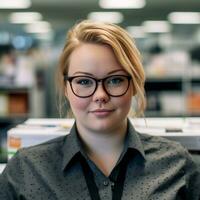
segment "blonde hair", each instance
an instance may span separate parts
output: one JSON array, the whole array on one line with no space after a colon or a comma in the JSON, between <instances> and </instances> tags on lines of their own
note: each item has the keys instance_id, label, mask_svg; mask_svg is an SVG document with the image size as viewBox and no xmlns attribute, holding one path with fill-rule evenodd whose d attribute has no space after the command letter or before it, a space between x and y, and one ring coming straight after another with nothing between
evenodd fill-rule
<instances>
[{"instance_id":1,"label":"blonde hair","mask_svg":"<svg viewBox=\"0 0 200 200\"><path fill-rule=\"evenodd\" d=\"M57 83L59 103L59 110L61 115L63 107L62 103L64 98L66 102L64 95L65 89L65 83L63 77L64 74L68 74L68 69L70 58L71 53L78 47L82 44L87 43L106 45L110 47L113 51L118 61L125 70L132 78L133 87L133 91L134 97L137 103L135 108L134 115L137 116L143 114L146 104L145 94L144 90L145 76L144 70L142 65L139 51L135 45L133 40L125 30L115 24L96 22L85 20L75 25L69 32L68 31L66 42L61 55L57 75Z\"/></svg>"}]
</instances>

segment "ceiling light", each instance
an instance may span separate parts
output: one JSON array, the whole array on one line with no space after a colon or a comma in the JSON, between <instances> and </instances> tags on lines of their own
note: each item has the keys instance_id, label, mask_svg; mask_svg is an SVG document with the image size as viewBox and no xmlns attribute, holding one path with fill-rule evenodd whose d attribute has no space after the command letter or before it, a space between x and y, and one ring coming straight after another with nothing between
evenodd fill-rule
<instances>
[{"instance_id":1,"label":"ceiling light","mask_svg":"<svg viewBox=\"0 0 200 200\"><path fill-rule=\"evenodd\" d=\"M168 17L169 21L174 24L200 24L200 13L198 12L173 12L168 15Z\"/></svg>"},{"instance_id":2,"label":"ceiling light","mask_svg":"<svg viewBox=\"0 0 200 200\"><path fill-rule=\"evenodd\" d=\"M49 32L47 33L43 33L35 34L35 37L40 40L50 41L53 40L54 34L53 32Z\"/></svg>"},{"instance_id":3,"label":"ceiling light","mask_svg":"<svg viewBox=\"0 0 200 200\"><path fill-rule=\"evenodd\" d=\"M136 8L134 9L142 8L144 7L146 3L145 0L122 0L124 1L120 0L100 0L99 3L100 7L105 8L110 8L117 9L115 8L122 9L131 9Z\"/></svg>"},{"instance_id":4,"label":"ceiling light","mask_svg":"<svg viewBox=\"0 0 200 200\"><path fill-rule=\"evenodd\" d=\"M0 9L22 9L29 8L31 5L31 1L29 0L1 0L0 5Z\"/></svg>"},{"instance_id":5,"label":"ceiling light","mask_svg":"<svg viewBox=\"0 0 200 200\"><path fill-rule=\"evenodd\" d=\"M164 33L169 32L171 31L171 27L168 21L144 21L143 24L145 31L145 32L154 33Z\"/></svg>"},{"instance_id":6,"label":"ceiling light","mask_svg":"<svg viewBox=\"0 0 200 200\"><path fill-rule=\"evenodd\" d=\"M128 26L126 29L130 35L134 38L142 38L146 37L146 33L143 26Z\"/></svg>"},{"instance_id":7,"label":"ceiling light","mask_svg":"<svg viewBox=\"0 0 200 200\"><path fill-rule=\"evenodd\" d=\"M29 24L25 26L25 31L29 33L47 33L52 31L50 24L51 23L49 23L45 21L40 21L38 22L34 22L36 23Z\"/></svg>"},{"instance_id":8,"label":"ceiling light","mask_svg":"<svg viewBox=\"0 0 200 200\"><path fill-rule=\"evenodd\" d=\"M117 24L122 22L123 20L123 15L119 12L91 12L90 14L89 12L88 19L89 19L93 21L98 21L102 22L115 23Z\"/></svg>"},{"instance_id":9,"label":"ceiling light","mask_svg":"<svg viewBox=\"0 0 200 200\"><path fill-rule=\"evenodd\" d=\"M12 12L9 18L11 23L32 23L36 21L38 21L42 19L42 15L40 13L34 12L14 12L13 14Z\"/></svg>"}]
</instances>

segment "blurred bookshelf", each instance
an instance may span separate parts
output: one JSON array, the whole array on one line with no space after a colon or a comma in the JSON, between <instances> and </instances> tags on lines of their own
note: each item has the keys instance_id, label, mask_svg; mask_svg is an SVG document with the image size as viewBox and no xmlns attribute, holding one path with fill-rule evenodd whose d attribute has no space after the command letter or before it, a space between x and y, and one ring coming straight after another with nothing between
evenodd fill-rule
<instances>
[{"instance_id":1,"label":"blurred bookshelf","mask_svg":"<svg viewBox=\"0 0 200 200\"><path fill-rule=\"evenodd\" d=\"M183 76L181 77L170 77L160 78L162 77L147 78L145 85L146 94L147 98L147 107L146 111L145 116L150 117L176 117L181 116L185 117L194 116L200 116L200 78L194 77L196 78Z\"/></svg>"},{"instance_id":2,"label":"blurred bookshelf","mask_svg":"<svg viewBox=\"0 0 200 200\"><path fill-rule=\"evenodd\" d=\"M16 118L20 117L18 118L28 117L29 113L29 109L30 105L29 100L29 88L22 87L8 86L0 86L0 102L1 106L0 111L0 119Z\"/></svg>"},{"instance_id":3,"label":"blurred bookshelf","mask_svg":"<svg viewBox=\"0 0 200 200\"><path fill-rule=\"evenodd\" d=\"M195 48L196 44L192 42L189 46L182 37L180 44L176 41L180 40L176 37L170 45L163 44L164 40L157 41L157 45L153 46L151 50L150 48L144 55L144 64L146 76L145 88L147 100L147 107L146 111L145 116L150 117L191 117L200 116L200 67L199 48Z\"/></svg>"},{"instance_id":4,"label":"blurred bookshelf","mask_svg":"<svg viewBox=\"0 0 200 200\"><path fill-rule=\"evenodd\" d=\"M24 87L20 87L13 85L9 84L7 85L1 85L0 88L0 103L1 107L0 108L0 162L5 162L7 158L6 148L6 144L7 130L26 120L29 116L30 112L30 88Z\"/></svg>"}]
</instances>

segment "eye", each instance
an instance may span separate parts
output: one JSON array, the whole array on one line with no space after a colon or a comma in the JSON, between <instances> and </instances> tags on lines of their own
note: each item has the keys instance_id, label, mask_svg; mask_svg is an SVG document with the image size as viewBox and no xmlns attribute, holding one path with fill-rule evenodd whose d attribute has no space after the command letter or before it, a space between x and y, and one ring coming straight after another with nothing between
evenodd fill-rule
<instances>
[{"instance_id":1,"label":"eye","mask_svg":"<svg viewBox=\"0 0 200 200\"><path fill-rule=\"evenodd\" d=\"M89 86L93 86L94 82L92 79L88 78L77 78L74 80L76 84L89 87Z\"/></svg>"},{"instance_id":2,"label":"eye","mask_svg":"<svg viewBox=\"0 0 200 200\"><path fill-rule=\"evenodd\" d=\"M125 78L124 77L116 76L112 76L114 77L110 77L107 81L107 84L112 85L120 85L123 81L124 83Z\"/></svg>"}]
</instances>

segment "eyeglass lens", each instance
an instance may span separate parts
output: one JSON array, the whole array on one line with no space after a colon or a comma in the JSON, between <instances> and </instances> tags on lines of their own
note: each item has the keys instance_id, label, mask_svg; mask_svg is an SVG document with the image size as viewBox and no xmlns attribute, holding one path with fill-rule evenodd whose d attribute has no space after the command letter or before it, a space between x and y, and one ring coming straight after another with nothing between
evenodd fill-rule
<instances>
[{"instance_id":1,"label":"eyeglass lens","mask_svg":"<svg viewBox=\"0 0 200 200\"><path fill-rule=\"evenodd\" d=\"M98 80L94 78L86 76L80 76L72 77L71 82L72 92L73 90L74 94L80 97L86 97L90 96L94 94L98 86L98 82L103 82L103 87L107 94L111 95L112 96L120 96L124 94L127 90L129 86L129 78L128 76L120 75L116 75L114 76L110 76L105 78L101 80Z\"/></svg>"}]
</instances>

